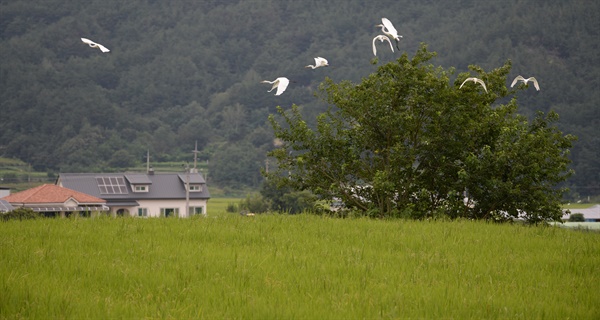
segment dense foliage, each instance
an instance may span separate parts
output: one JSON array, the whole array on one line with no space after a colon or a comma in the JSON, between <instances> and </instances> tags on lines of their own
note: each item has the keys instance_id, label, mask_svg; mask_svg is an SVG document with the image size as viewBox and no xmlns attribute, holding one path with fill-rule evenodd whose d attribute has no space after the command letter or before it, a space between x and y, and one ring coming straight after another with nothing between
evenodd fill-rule
<instances>
[{"instance_id":1,"label":"dense foliage","mask_svg":"<svg viewBox=\"0 0 600 320\"><path fill-rule=\"evenodd\" d=\"M1 212L0 215L0 220L4 221L13 220L23 220L36 219L42 217L41 213L36 212L29 208L25 208L21 207L22 208L17 208L8 212Z\"/></svg>"},{"instance_id":2,"label":"dense foliage","mask_svg":"<svg viewBox=\"0 0 600 320\"><path fill-rule=\"evenodd\" d=\"M267 177L299 190L307 189L326 199L340 198L345 205L375 216L406 216L420 218L442 215L482 219L525 218L531 221L550 219L559 220L563 214L561 208L562 190L554 188L569 176L567 168L569 150L574 137L564 136L553 124L558 116L553 111L546 115L540 112L530 123L525 117L517 115L517 103L515 97L506 104L497 104L497 100L514 95L516 91L507 89L507 75L510 71L510 62L488 73L476 66L470 66L476 77L485 81L486 89L475 82L463 83L471 75L462 72L453 82L448 79L452 73L427 63L434 55L423 46L411 60L405 54L395 62L387 63L357 85L345 81L337 84L328 79L323 86L323 97L333 108L319 116L315 131L309 127L296 107L289 113L279 108L284 123L277 122L274 115L270 117L276 136L284 142L284 146L269 153L278 160L279 168Z\"/></svg>"},{"instance_id":3,"label":"dense foliage","mask_svg":"<svg viewBox=\"0 0 600 320\"><path fill-rule=\"evenodd\" d=\"M309 126L314 126L316 116L328 107L311 96L326 76L337 82L344 80L355 82L373 72L371 39L381 31L374 27L383 16L389 18L403 36L400 47L408 53L416 52L420 42L427 42L433 50L442 53L435 63L465 71L471 63L490 70L510 59L514 64L509 79L519 74L538 77L542 89L539 93L531 89L518 93L522 114L532 118L537 111L560 113L559 129L580 137L572 150L574 175L568 183L575 197L600 194L600 147L598 106L600 102L599 80L600 4L592 0L560 1L519 1L487 2L472 0L458 2L373 1L346 0L318 1L279 1L259 0L237 1L99 1L16 0L0 2L0 156L18 158L43 171L122 170L144 161L146 150L150 150L152 161L189 161L194 142L198 141L201 160L210 160L211 182L230 186L243 185L256 186L262 181L258 170L264 165L265 153L273 148L273 134L265 120L277 105L288 107L294 104L300 106ZM293 81L283 95L274 97L260 81L285 75ZM302 68L317 56L327 57L332 67L314 70ZM80 37L91 38L112 50L105 54L82 43ZM382 62L395 60L400 54L381 49L377 56Z\"/></svg>"}]
</instances>

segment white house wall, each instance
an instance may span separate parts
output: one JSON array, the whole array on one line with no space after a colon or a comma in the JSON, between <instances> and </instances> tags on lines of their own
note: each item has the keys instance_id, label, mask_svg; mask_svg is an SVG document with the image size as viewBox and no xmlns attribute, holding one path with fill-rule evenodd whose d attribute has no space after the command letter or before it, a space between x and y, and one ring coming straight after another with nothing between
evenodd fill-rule
<instances>
[{"instance_id":1,"label":"white house wall","mask_svg":"<svg viewBox=\"0 0 600 320\"><path fill-rule=\"evenodd\" d=\"M139 206L127 207L126 206L120 207L111 207L111 214L115 214L121 209L128 211L131 216L138 216L138 208L147 208L147 217L161 217L161 208L178 208L180 217L185 217L186 212L185 207L185 200L136 200L139 204ZM189 199L189 207L203 207L202 213L207 214L207 199Z\"/></svg>"}]
</instances>

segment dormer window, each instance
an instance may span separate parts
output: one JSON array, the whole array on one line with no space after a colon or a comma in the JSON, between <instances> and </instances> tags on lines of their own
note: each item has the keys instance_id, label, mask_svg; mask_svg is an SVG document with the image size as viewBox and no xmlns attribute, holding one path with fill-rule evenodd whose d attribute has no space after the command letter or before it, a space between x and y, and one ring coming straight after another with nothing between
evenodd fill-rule
<instances>
[{"instance_id":1,"label":"dormer window","mask_svg":"<svg viewBox=\"0 0 600 320\"><path fill-rule=\"evenodd\" d=\"M179 174L179 176L180 180L183 185L185 191L186 185L190 186L188 187L187 188L189 192L203 192L203 185L206 183L204 179L201 174L197 173L191 173L187 174Z\"/></svg>"},{"instance_id":2,"label":"dormer window","mask_svg":"<svg viewBox=\"0 0 600 320\"><path fill-rule=\"evenodd\" d=\"M189 185L189 191L192 192L202 192L202 185Z\"/></svg>"},{"instance_id":3,"label":"dormer window","mask_svg":"<svg viewBox=\"0 0 600 320\"><path fill-rule=\"evenodd\" d=\"M129 174L124 177L129 181L131 189L136 193L148 193L149 191L150 185L153 183L147 175L135 174Z\"/></svg>"},{"instance_id":4,"label":"dormer window","mask_svg":"<svg viewBox=\"0 0 600 320\"><path fill-rule=\"evenodd\" d=\"M148 192L149 190L149 186L147 185L134 185L134 192Z\"/></svg>"}]
</instances>

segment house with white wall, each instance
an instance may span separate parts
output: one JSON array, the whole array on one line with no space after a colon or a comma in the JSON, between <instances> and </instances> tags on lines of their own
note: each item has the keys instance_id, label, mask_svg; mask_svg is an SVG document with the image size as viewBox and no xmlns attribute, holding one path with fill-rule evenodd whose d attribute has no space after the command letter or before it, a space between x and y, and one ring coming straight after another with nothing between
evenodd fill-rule
<instances>
[{"instance_id":1,"label":"house with white wall","mask_svg":"<svg viewBox=\"0 0 600 320\"><path fill-rule=\"evenodd\" d=\"M40 213L47 217L66 216L73 214L78 214L82 216L88 216L93 212L102 212L110 210L105 205L106 201L98 197L93 196L67 188L51 184L44 184L39 186L12 194L6 196L0 199L0 212L8 212L18 208L27 208Z\"/></svg>"},{"instance_id":2,"label":"house with white wall","mask_svg":"<svg viewBox=\"0 0 600 320\"><path fill-rule=\"evenodd\" d=\"M106 204L110 209L111 214L117 216L158 217L185 217L193 215L207 215L207 205L210 195L203 175L192 168L189 173L155 173L151 171L144 173L60 173L56 184L106 200Z\"/></svg>"}]
</instances>

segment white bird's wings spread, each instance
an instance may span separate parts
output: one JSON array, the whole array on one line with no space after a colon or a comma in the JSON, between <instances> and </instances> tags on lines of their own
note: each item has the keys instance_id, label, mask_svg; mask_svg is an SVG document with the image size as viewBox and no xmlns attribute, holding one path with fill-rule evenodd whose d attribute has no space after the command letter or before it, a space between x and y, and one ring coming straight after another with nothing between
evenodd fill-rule
<instances>
[{"instance_id":1,"label":"white bird's wings spread","mask_svg":"<svg viewBox=\"0 0 600 320\"><path fill-rule=\"evenodd\" d=\"M277 88L277 93L276 91L275 95L281 95L286 89L289 83L289 79L288 79L284 77L280 77L272 81L264 80L260 82L263 83L267 83L272 84L272 88L267 92L270 92L276 88Z\"/></svg>"},{"instance_id":2,"label":"white bird's wings spread","mask_svg":"<svg viewBox=\"0 0 600 320\"><path fill-rule=\"evenodd\" d=\"M486 92L487 92L487 89L485 84L483 80L477 78L473 78L475 82L480 83L483 87Z\"/></svg>"},{"instance_id":3,"label":"white bird's wings spread","mask_svg":"<svg viewBox=\"0 0 600 320\"><path fill-rule=\"evenodd\" d=\"M103 52L109 52L110 50L103 46L104 45L98 44L97 43L98 48Z\"/></svg>"},{"instance_id":4,"label":"white bird's wings spread","mask_svg":"<svg viewBox=\"0 0 600 320\"><path fill-rule=\"evenodd\" d=\"M314 57L315 65L308 65L304 67L306 68L310 68L315 69L321 67L328 66L328 61L324 58L320 57L316 57L315 59Z\"/></svg>"},{"instance_id":5,"label":"white bird's wings spread","mask_svg":"<svg viewBox=\"0 0 600 320\"><path fill-rule=\"evenodd\" d=\"M393 53L394 51L392 44L390 40L387 36L383 35L379 35L374 38L373 37L372 46L374 55L376 56L376 41L378 40L382 42L387 41L389 44L392 51Z\"/></svg>"},{"instance_id":6,"label":"white bird's wings spread","mask_svg":"<svg viewBox=\"0 0 600 320\"><path fill-rule=\"evenodd\" d=\"M315 60L315 66L317 67L326 66L328 65L328 61L324 58L320 57L314 58Z\"/></svg>"},{"instance_id":7,"label":"white bird's wings spread","mask_svg":"<svg viewBox=\"0 0 600 320\"><path fill-rule=\"evenodd\" d=\"M511 89L518 81L522 81L526 84L528 83L526 82L532 81L537 91L539 91L540 90L539 85L537 81L534 77L531 77L526 79L520 75L513 80L513 81L511 85Z\"/></svg>"},{"instance_id":8,"label":"white bird's wings spread","mask_svg":"<svg viewBox=\"0 0 600 320\"><path fill-rule=\"evenodd\" d=\"M485 84L483 80L474 77L470 77L463 81L463 82L459 88L459 89L462 88L465 83L469 81L474 81L472 82L477 83L481 84L485 91L487 92L487 89Z\"/></svg>"},{"instance_id":9,"label":"white bird's wings spread","mask_svg":"<svg viewBox=\"0 0 600 320\"><path fill-rule=\"evenodd\" d=\"M388 33L392 34L394 38L398 37L398 33L397 31L391 22L386 18L382 18L382 22L385 28L387 29Z\"/></svg>"},{"instance_id":10,"label":"white bird's wings spread","mask_svg":"<svg viewBox=\"0 0 600 320\"><path fill-rule=\"evenodd\" d=\"M90 40L86 38L81 38L82 41L90 46L90 47L95 48L97 47L98 48L103 52L109 52L110 50L105 47L104 46L100 44Z\"/></svg>"},{"instance_id":11,"label":"white bird's wings spread","mask_svg":"<svg viewBox=\"0 0 600 320\"><path fill-rule=\"evenodd\" d=\"M519 80L523 81L525 80L524 77L523 77L520 75L516 77L515 78L512 83L511 85L511 89Z\"/></svg>"},{"instance_id":12,"label":"white bird's wings spread","mask_svg":"<svg viewBox=\"0 0 600 320\"><path fill-rule=\"evenodd\" d=\"M541 90L540 89L538 82L534 77L531 77L526 80L531 81L532 81L537 91Z\"/></svg>"},{"instance_id":13,"label":"white bird's wings spread","mask_svg":"<svg viewBox=\"0 0 600 320\"><path fill-rule=\"evenodd\" d=\"M279 77L281 78L277 78L275 81L277 85L277 91L275 95L281 95L286 89L289 83L289 81L288 79L284 77Z\"/></svg>"}]
</instances>

